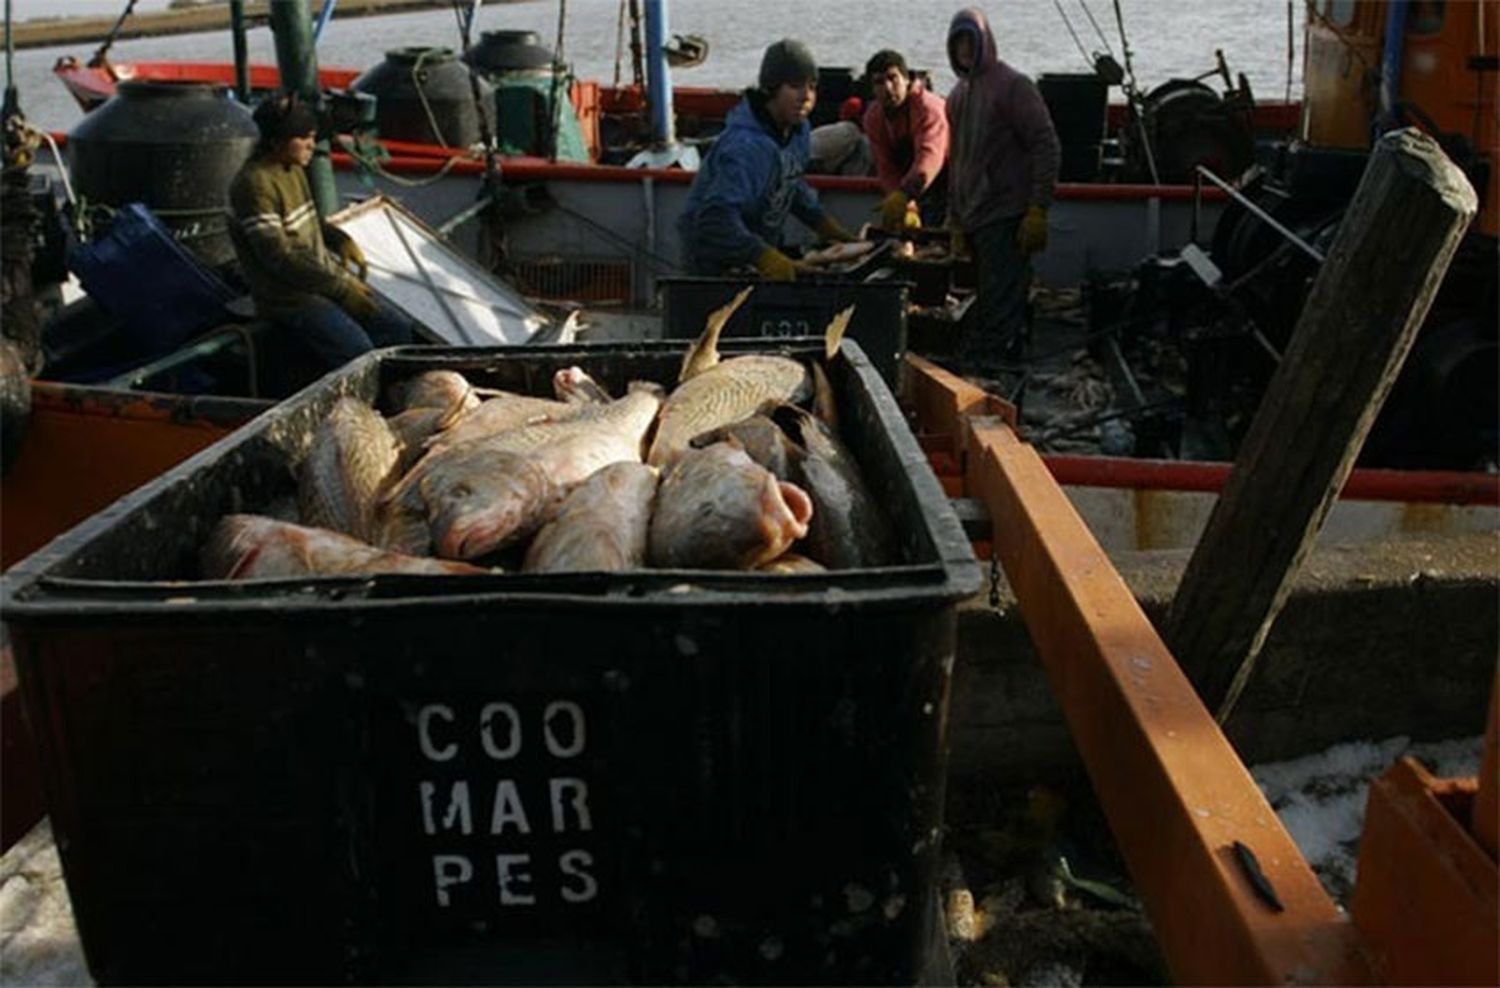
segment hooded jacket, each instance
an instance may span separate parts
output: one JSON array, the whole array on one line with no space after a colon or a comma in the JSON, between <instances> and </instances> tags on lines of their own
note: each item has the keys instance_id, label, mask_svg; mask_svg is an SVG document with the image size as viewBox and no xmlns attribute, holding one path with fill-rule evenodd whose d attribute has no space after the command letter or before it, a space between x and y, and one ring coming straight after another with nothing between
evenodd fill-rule
<instances>
[{"instance_id":1,"label":"hooded jacket","mask_svg":"<svg viewBox=\"0 0 1500 988\"><path fill-rule=\"evenodd\" d=\"M983 13L969 7L957 13L950 26L948 45L951 63L955 38L966 31L977 40L975 65L967 74L952 64L959 79L946 104L951 140L949 164L949 206L951 218L965 231L973 232L993 223L1020 215L1031 205L1050 206L1061 160L1059 142L1048 110L1033 81L998 58L993 33Z\"/></svg>"},{"instance_id":2,"label":"hooded jacket","mask_svg":"<svg viewBox=\"0 0 1500 988\"><path fill-rule=\"evenodd\" d=\"M949 126L943 98L928 91L919 80L913 80L907 99L890 115L877 97L864 114L863 129L870 142L875 159L877 177L883 192L900 190L914 198L927 190L943 167L949 153ZM910 146L902 153L902 145Z\"/></svg>"},{"instance_id":3,"label":"hooded jacket","mask_svg":"<svg viewBox=\"0 0 1500 988\"><path fill-rule=\"evenodd\" d=\"M811 154L809 125L804 121L783 138L764 111L761 95L748 90L745 97L728 115L725 128L704 161L695 178L678 225L686 270L699 274L717 274L735 266L752 264L766 247L779 245L788 212L810 227L817 227L824 215L816 194L804 180Z\"/></svg>"}]
</instances>

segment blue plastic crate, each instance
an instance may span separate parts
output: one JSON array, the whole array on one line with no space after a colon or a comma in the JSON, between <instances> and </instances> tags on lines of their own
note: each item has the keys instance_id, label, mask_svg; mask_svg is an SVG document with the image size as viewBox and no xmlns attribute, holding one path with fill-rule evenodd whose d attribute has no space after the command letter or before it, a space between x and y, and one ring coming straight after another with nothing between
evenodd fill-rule
<instances>
[{"instance_id":1,"label":"blue plastic crate","mask_svg":"<svg viewBox=\"0 0 1500 988\"><path fill-rule=\"evenodd\" d=\"M123 330L143 353L151 356L170 351L203 332L230 319L224 306L237 295L228 285L173 238L169 230L141 203L131 203L120 208L107 232L90 243L76 245L67 252L68 268L76 274L90 296L123 323Z\"/></svg>"}]
</instances>

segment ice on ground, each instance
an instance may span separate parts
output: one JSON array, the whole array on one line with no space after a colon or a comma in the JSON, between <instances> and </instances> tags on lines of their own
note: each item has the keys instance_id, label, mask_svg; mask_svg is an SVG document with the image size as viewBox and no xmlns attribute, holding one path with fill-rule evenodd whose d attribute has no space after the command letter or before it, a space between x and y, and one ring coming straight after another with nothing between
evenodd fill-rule
<instances>
[{"instance_id":1,"label":"ice on ground","mask_svg":"<svg viewBox=\"0 0 1500 988\"><path fill-rule=\"evenodd\" d=\"M1404 756L1415 757L1441 778L1471 777L1478 773L1481 741L1479 737L1414 744L1405 736L1390 739L1344 743L1315 754L1281 762L1253 766L1249 770L1302 853L1336 901L1346 904L1353 890L1356 873L1358 842L1362 830L1370 781Z\"/></svg>"},{"instance_id":2,"label":"ice on ground","mask_svg":"<svg viewBox=\"0 0 1500 988\"><path fill-rule=\"evenodd\" d=\"M45 819L0 858L0 986L68 986L93 984L85 963L49 821Z\"/></svg>"}]
</instances>

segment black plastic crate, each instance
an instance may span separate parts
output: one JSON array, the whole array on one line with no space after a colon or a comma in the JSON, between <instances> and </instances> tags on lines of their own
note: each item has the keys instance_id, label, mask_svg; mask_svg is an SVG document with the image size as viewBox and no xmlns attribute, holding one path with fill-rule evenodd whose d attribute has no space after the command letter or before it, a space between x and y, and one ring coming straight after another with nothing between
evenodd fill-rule
<instances>
[{"instance_id":1,"label":"black plastic crate","mask_svg":"<svg viewBox=\"0 0 1500 988\"><path fill-rule=\"evenodd\" d=\"M291 470L338 396L376 397L391 382L425 369L454 368L487 385L542 394L555 370L577 362L618 392L632 378L671 382L682 360L681 344L554 348L380 351L347 366L77 527L6 574L2 601L43 768L52 820L89 965L100 982L912 982L944 943L932 919L946 767L945 723L954 650L954 606L981 582L968 543L888 390L855 344L829 364L845 436L892 515L903 558L888 568L789 577L696 571L194 583L196 552L221 514L263 508L295 490ZM786 351L811 357L822 342L801 339Z\"/></svg>"},{"instance_id":2,"label":"black plastic crate","mask_svg":"<svg viewBox=\"0 0 1500 988\"><path fill-rule=\"evenodd\" d=\"M856 281L829 279L805 279L794 282L768 282L752 276L740 277L683 277L658 280L663 314L663 335L669 339L695 339L702 334L707 316L730 301L743 288L753 285L756 289L732 317L723 331L725 337L756 337L766 339L820 336L835 314L853 304L856 308L845 337L857 341L883 378L894 386L898 381L899 367L906 348L906 321L910 286L903 280Z\"/></svg>"}]
</instances>

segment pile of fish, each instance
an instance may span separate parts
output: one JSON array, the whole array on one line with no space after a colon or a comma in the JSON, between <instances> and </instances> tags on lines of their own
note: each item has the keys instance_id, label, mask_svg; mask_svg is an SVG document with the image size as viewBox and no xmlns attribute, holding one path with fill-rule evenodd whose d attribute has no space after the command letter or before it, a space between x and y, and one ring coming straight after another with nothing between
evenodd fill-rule
<instances>
[{"instance_id":1,"label":"pile of fish","mask_svg":"<svg viewBox=\"0 0 1500 988\"><path fill-rule=\"evenodd\" d=\"M210 580L386 574L474 574L518 569L527 572L615 571L647 567L798 573L886 565L895 561L891 526L836 431L833 393L820 363L755 353L723 359L718 350L719 334L752 290L748 288L710 316L703 336L687 351L675 390L637 381L616 399L578 366L557 372L551 399L477 388L455 371L428 371L400 384L389 397L390 417L355 397L341 397L319 429L298 469L298 523L238 513L221 518L202 554L203 573ZM853 309L837 315L827 330L826 357L836 354Z\"/></svg>"}]
</instances>

